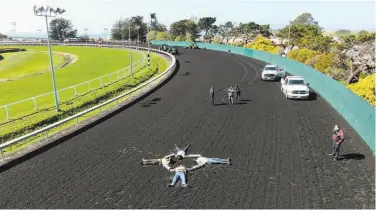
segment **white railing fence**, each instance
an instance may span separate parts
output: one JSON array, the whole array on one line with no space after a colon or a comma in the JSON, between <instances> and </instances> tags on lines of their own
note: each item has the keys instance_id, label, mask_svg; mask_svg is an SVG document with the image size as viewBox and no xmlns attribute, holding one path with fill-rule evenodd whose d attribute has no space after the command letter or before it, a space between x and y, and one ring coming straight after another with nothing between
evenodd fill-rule
<instances>
[{"instance_id":1,"label":"white railing fence","mask_svg":"<svg viewBox=\"0 0 376 210\"><path fill-rule=\"evenodd\" d=\"M169 67L164 72L157 76L134 88L127 92L107 101L86 110L69 117L65 119L47 126L41 129L37 130L25 135L6 142L0 143L0 150L2 158L2 161L7 160L4 156L4 149L5 149L15 144L23 142L39 135L44 135L46 139L51 138L51 130L70 121L74 121L78 127L80 125L79 118L89 113L99 109L99 113L101 113L104 106L114 103L119 104L119 102L125 101L125 105L147 93L150 90L154 88L160 84L164 81L175 71L176 65L176 60L174 56L168 53L154 49L150 49L151 52L157 53L163 55L165 58L167 55L169 62ZM139 48L142 50L148 50L148 48ZM109 47L116 47L114 46L106 46Z\"/></svg>"},{"instance_id":2,"label":"white railing fence","mask_svg":"<svg viewBox=\"0 0 376 210\"><path fill-rule=\"evenodd\" d=\"M64 88L58 89L57 93L59 101L59 103L64 103L71 100L91 92L107 86L119 81L127 78L131 76L130 67L129 66L119 70L94 79L88 81ZM44 109L48 109L54 107L54 92L49 92L18 101L3 105L0 105L0 112L5 112L5 119L0 119L0 124L21 118L32 114ZM135 73L140 70L147 66L147 57L145 49L141 49L136 48L136 52L141 52L142 56L141 60L139 60L132 65L133 71ZM26 112L20 113L17 109L22 106L30 107ZM14 45L38 45L35 43L14 43ZM75 44L58 44L61 45L78 46L82 46L82 44L79 45ZM87 45L90 47L97 46L95 45ZM127 50L132 47L126 46ZM112 46L117 48L120 46ZM105 45L104 47L110 47Z\"/></svg>"}]
</instances>

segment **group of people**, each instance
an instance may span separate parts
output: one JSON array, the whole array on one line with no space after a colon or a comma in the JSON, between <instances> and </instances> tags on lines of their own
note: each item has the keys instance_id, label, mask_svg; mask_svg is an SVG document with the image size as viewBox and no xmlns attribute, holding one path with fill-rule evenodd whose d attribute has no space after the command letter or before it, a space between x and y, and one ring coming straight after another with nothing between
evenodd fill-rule
<instances>
[{"instance_id":1,"label":"group of people","mask_svg":"<svg viewBox=\"0 0 376 210\"><path fill-rule=\"evenodd\" d=\"M187 172L192 171L202 167L208 164L231 164L231 159L229 158L225 159L219 158L210 158L204 157L199 154L195 154L185 155L186 149L182 150L178 149L180 150L176 153L165 156L163 158L159 159L143 159L142 162L143 165L155 164L159 164L161 165L170 172L175 172L175 174L171 184L167 185L170 187L174 187L180 179L182 183L182 187L188 187L187 180ZM197 164L190 168L188 168L183 165L179 165L178 167L174 168L170 167L170 164L174 163L175 158L179 160L186 158L195 158L194 161Z\"/></svg>"},{"instance_id":2,"label":"group of people","mask_svg":"<svg viewBox=\"0 0 376 210\"><path fill-rule=\"evenodd\" d=\"M240 96L241 92L239 87L238 85L234 85L234 87L230 85L227 90L228 97L229 103L230 104L234 105L234 101L238 102L239 104L240 100ZM211 86L209 93L210 95L210 105L213 106L215 105L214 95L215 96L214 86ZM235 99L233 98L236 97Z\"/></svg>"}]
</instances>

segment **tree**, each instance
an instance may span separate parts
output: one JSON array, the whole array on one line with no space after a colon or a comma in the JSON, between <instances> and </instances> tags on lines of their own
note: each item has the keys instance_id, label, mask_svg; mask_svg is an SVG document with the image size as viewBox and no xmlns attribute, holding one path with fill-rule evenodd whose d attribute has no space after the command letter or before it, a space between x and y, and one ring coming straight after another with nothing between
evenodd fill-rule
<instances>
[{"instance_id":1,"label":"tree","mask_svg":"<svg viewBox=\"0 0 376 210\"><path fill-rule=\"evenodd\" d=\"M319 26L317 21L314 20L313 16L309 13L304 13L300 15L298 15L300 16L296 17L297 18L290 23L295 25L297 24L308 25L310 25Z\"/></svg>"},{"instance_id":2,"label":"tree","mask_svg":"<svg viewBox=\"0 0 376 210\"><path fill-rule=\"evenodd\" d=\"M169 40L170 36L168 32L158 32L156 38L156 40Z\"/></svg>"},{"instance_id":3,"label":"tree","mask_svg":"<svg viewBox=\"0 0 376 210\"><path fill-rule=\"evenodd\" d=\"M156 31L149 31L149 35L148 33L147 35L150 41L151 40L156 40L157 38L158 32Z\"/></svg>"},{"instance_id":4,"label":"tree","mask_svg":"<svg viewBox=\"0 0 376 210\"><path fill-rule=\"evenodd\" d=\"M337 36L346 36L351 34L351 31L346 29L342 29L335 32L336 37Z\"/></svg>"},{"instance_id":5,"label":"tree","mask_svg":"<svg viewBox=\"0 0 376 210\"><path fill-rule=\"evenodd\" d=\"M193 41L200 37L200 30L198 26L194 21L190 20L189 20L185 22L186 32L186 36L189 36L190 40Z\"/></svg>"},{"instance_id":6,"label":"tree","mask_svg":"<svg viewBox=\"0 0 376 210\"><path fill-rule=\"evenodd\" d=\"M155 30L159 32L163 32L167 31L167 29L166 25L158 23L157 23L155 27Z\"/></svg>"},{"instance_id":7,"label":"tree","mask_svg":"<svg viewBox=\"0 0 376 210\"><path fill-rule=\"evenodd\" d=\"M256 36L260 34L260 25L254 22L250 22L248 23L242 24L239 26L241 34L242 34L242 38L244 42L244 44L246 44L251 40L252 40L257 37Z\"/></svg>"},{"instance_id":8,"label":"tree","mask_svg":"<svg viewBox=\"0 0 376 210\"><path fill-rule=\"evenodd\" d=\"M241 30L240 26L243 24L241 23L237 25L235 24L234 23L234 27L231 31L232 42L235 42L236 38L240 37L241 35Z\"/></svg>"},{"instance_id":9,"label":"tree","mask_svg":"<svg viewBox=\"0 0 376 210\"><path fill-rule=\"evenodd\" d=\"M209 41L210 44L212 40L218 33L218 29L219 30L218 26L214 25L209 29L209 30L205 36L204 37L205 40Z\"/></svg>"},{"instance_id":10,"label":"tree","mask_svg":"<svg viewBox=\"0 0 376 210\"><path fill-rule=\"evenodd\" d=\"M175 22L170 25L170 34L175 38L179 36L184 37L185 37L186 33L186 25L185 23L189 20L183 19L185 20L180 20Z\"/></svg>"},{"instance_id":11,"label":"tree","mask_svg":"<svg viewBox=\"0 0 376 210\"><path fill-rule=\"evenodd\" d=\"M121 19L116 21L111 30L112 38L116 40L128 40L129 38L129 26L131 29L130 38L134 40L138 38L138 36L146 35L147 31L147 27L146 23L143 22L143 17L141 16L135 16L125 19Z\"/></svg>"},{"instance_id":12,"label":"tree","mask_svg":"<svg viewBox=\"0 0 376 210\"><path fill-rule=\"evenodd\" d=\"M337 55L336 59L336 63L338 67L344 69L346 73L347 77L346 79L347 83L351 83L353 80L353 78L361 73L369 74L375 71L375 40L374 42L375 32L371 33L363 34L357 36L351 35L341 37L341 42L335 46L334 51Z\"/></svg>"},{"instance_id":13,"label":"tree","mask_svg":"<svg viewBox=\"0 0 376 210\"><path fill-rule=\"evenodd\" d=\"M291 50L294 46L298 46L301 48L308 48L308 49L324 51L329 50L329 45L332 41L330 37L324 37L324 36L320 27L316 25L310 24L295 24L290 26L290 30L288 26L282 28L277 35L278 37L282 38L282 43L287 39L290 38L289 42ZM287 47L282 44L285 49Z\"/></svg>"},{"instance_id":14,"label":"tree","mask_svg":"<svg viewBox=\"0 0 376 210\"><path fill-rule=\"evenodd\" d=\"M112 39L117 40L121 40L123 39L123 35L122 32L124 27L123 20L119 19L121 20L117 20L113 26L111 30L111 33Z\"/></svg>"},{"instance_id":15,"label":"tree","mask_svg":"<svg viewBox=\"0 0 376 210\"><path fill-rule=\"evenodd\" d=\"M213 27L214 23L216 22L216 18L214 17L204 17L199 19L198 24L199 30L200 28L203 32L204 30L204 37L207 37L209 32Z\"/></svg>"},{"instance_id":16,"label":"tree","mask_svg":"<svg viewBox=\"0 0 376 210\"><path fill-rule=\"evenodd\" d=\"M235 27L233 22L229 21L224 24L219 26L218 29L218 33L220 37L221 35L221 39L220 43L224 43L223 42L225 39L227 44L228 43L232 35L232 33L234 29L234 27Z\"/></svg>"},{"instance_id":17,"label":"tree","mask_svg":"<svg viewBox=\"0 0 376 210\"><path fill-rule=\"evenodd\" d=\"M0 39L6 39L8 37L5 35L0 33Z\"/></svg>"},{"instance_id":18,"label":"tree","mask_svg":"<svg viewBox=\"0 0 376 210\"><path fill-rule=\"evenodd\" d=\"M369 34L369 32L365 30L360 30L358 33L358 35L367 34Z\"/></svg>"},{"instance_id":19,"label":"tree","mask_svg":"<svg viewBox=\"0 0 376 210\"><path fill-rule=\"evenodd\" d=\"M62 42L63 41L68 38L75 38L77 35L77 29L73 29L73 25L72 25L71 21L63 18L55 18L57 19L53 19L50 23L50 37L54 40L58 40Z\"/></svg>"}]
</instances>

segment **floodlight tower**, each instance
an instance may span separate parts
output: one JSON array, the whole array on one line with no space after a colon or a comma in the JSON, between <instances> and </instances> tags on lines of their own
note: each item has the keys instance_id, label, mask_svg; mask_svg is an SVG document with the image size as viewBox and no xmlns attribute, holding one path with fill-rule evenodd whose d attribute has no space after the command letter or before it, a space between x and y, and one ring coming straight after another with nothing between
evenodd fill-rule
<instances>
[{"instance_id":1,"label":"floodlight tower","mask_svg":"<svg viewBox=\"0 0 376 210\"><path fill-rule=\"evenodd\" d=\"M36 4L33 9L36 16L41 16L45 17L46 28L47 36L47 41L49 53L50 63L52 78L54 93L56 110L59 111L60 111L59 106L58 95L56 87L56 83L54 71L53 61L52 56L52 52L50 43L48 21L48 17L55 17L59 14L60 15L67 11L64 9L59 8L59 7L55 9L51 7L47 6L46 8L42 6L40 7L39 8Z\"/></svg>"}]
</instances>

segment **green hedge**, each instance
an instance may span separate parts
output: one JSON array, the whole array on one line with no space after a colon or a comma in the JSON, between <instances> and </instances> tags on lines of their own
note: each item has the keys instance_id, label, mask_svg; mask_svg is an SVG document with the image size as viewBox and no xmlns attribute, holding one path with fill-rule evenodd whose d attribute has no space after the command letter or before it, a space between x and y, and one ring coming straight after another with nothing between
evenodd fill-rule
<instances>
[{"instance_id":1,"label":"green hedge","mask_svg":"<svg viewBox=\"0 0 376 210\"><path fill-rule=\"evenodd\" d=\"M366 101L336 81L317 70L311 67L293 60L280 56L261 51L226 45L203 43L196 43L201 48L205 48L209 50L213 50L226 52L230 49L232 53L242 55L260 60L269 63L284 67L289 74L303 76L313 89L344 117L344 118L358 133L369 146L374 153L375 151L375 109ZM189 42L176 42L156 41L151 42L155 45L168 44L185 47L189 45Z\"/></svg>"}]
</instances>

